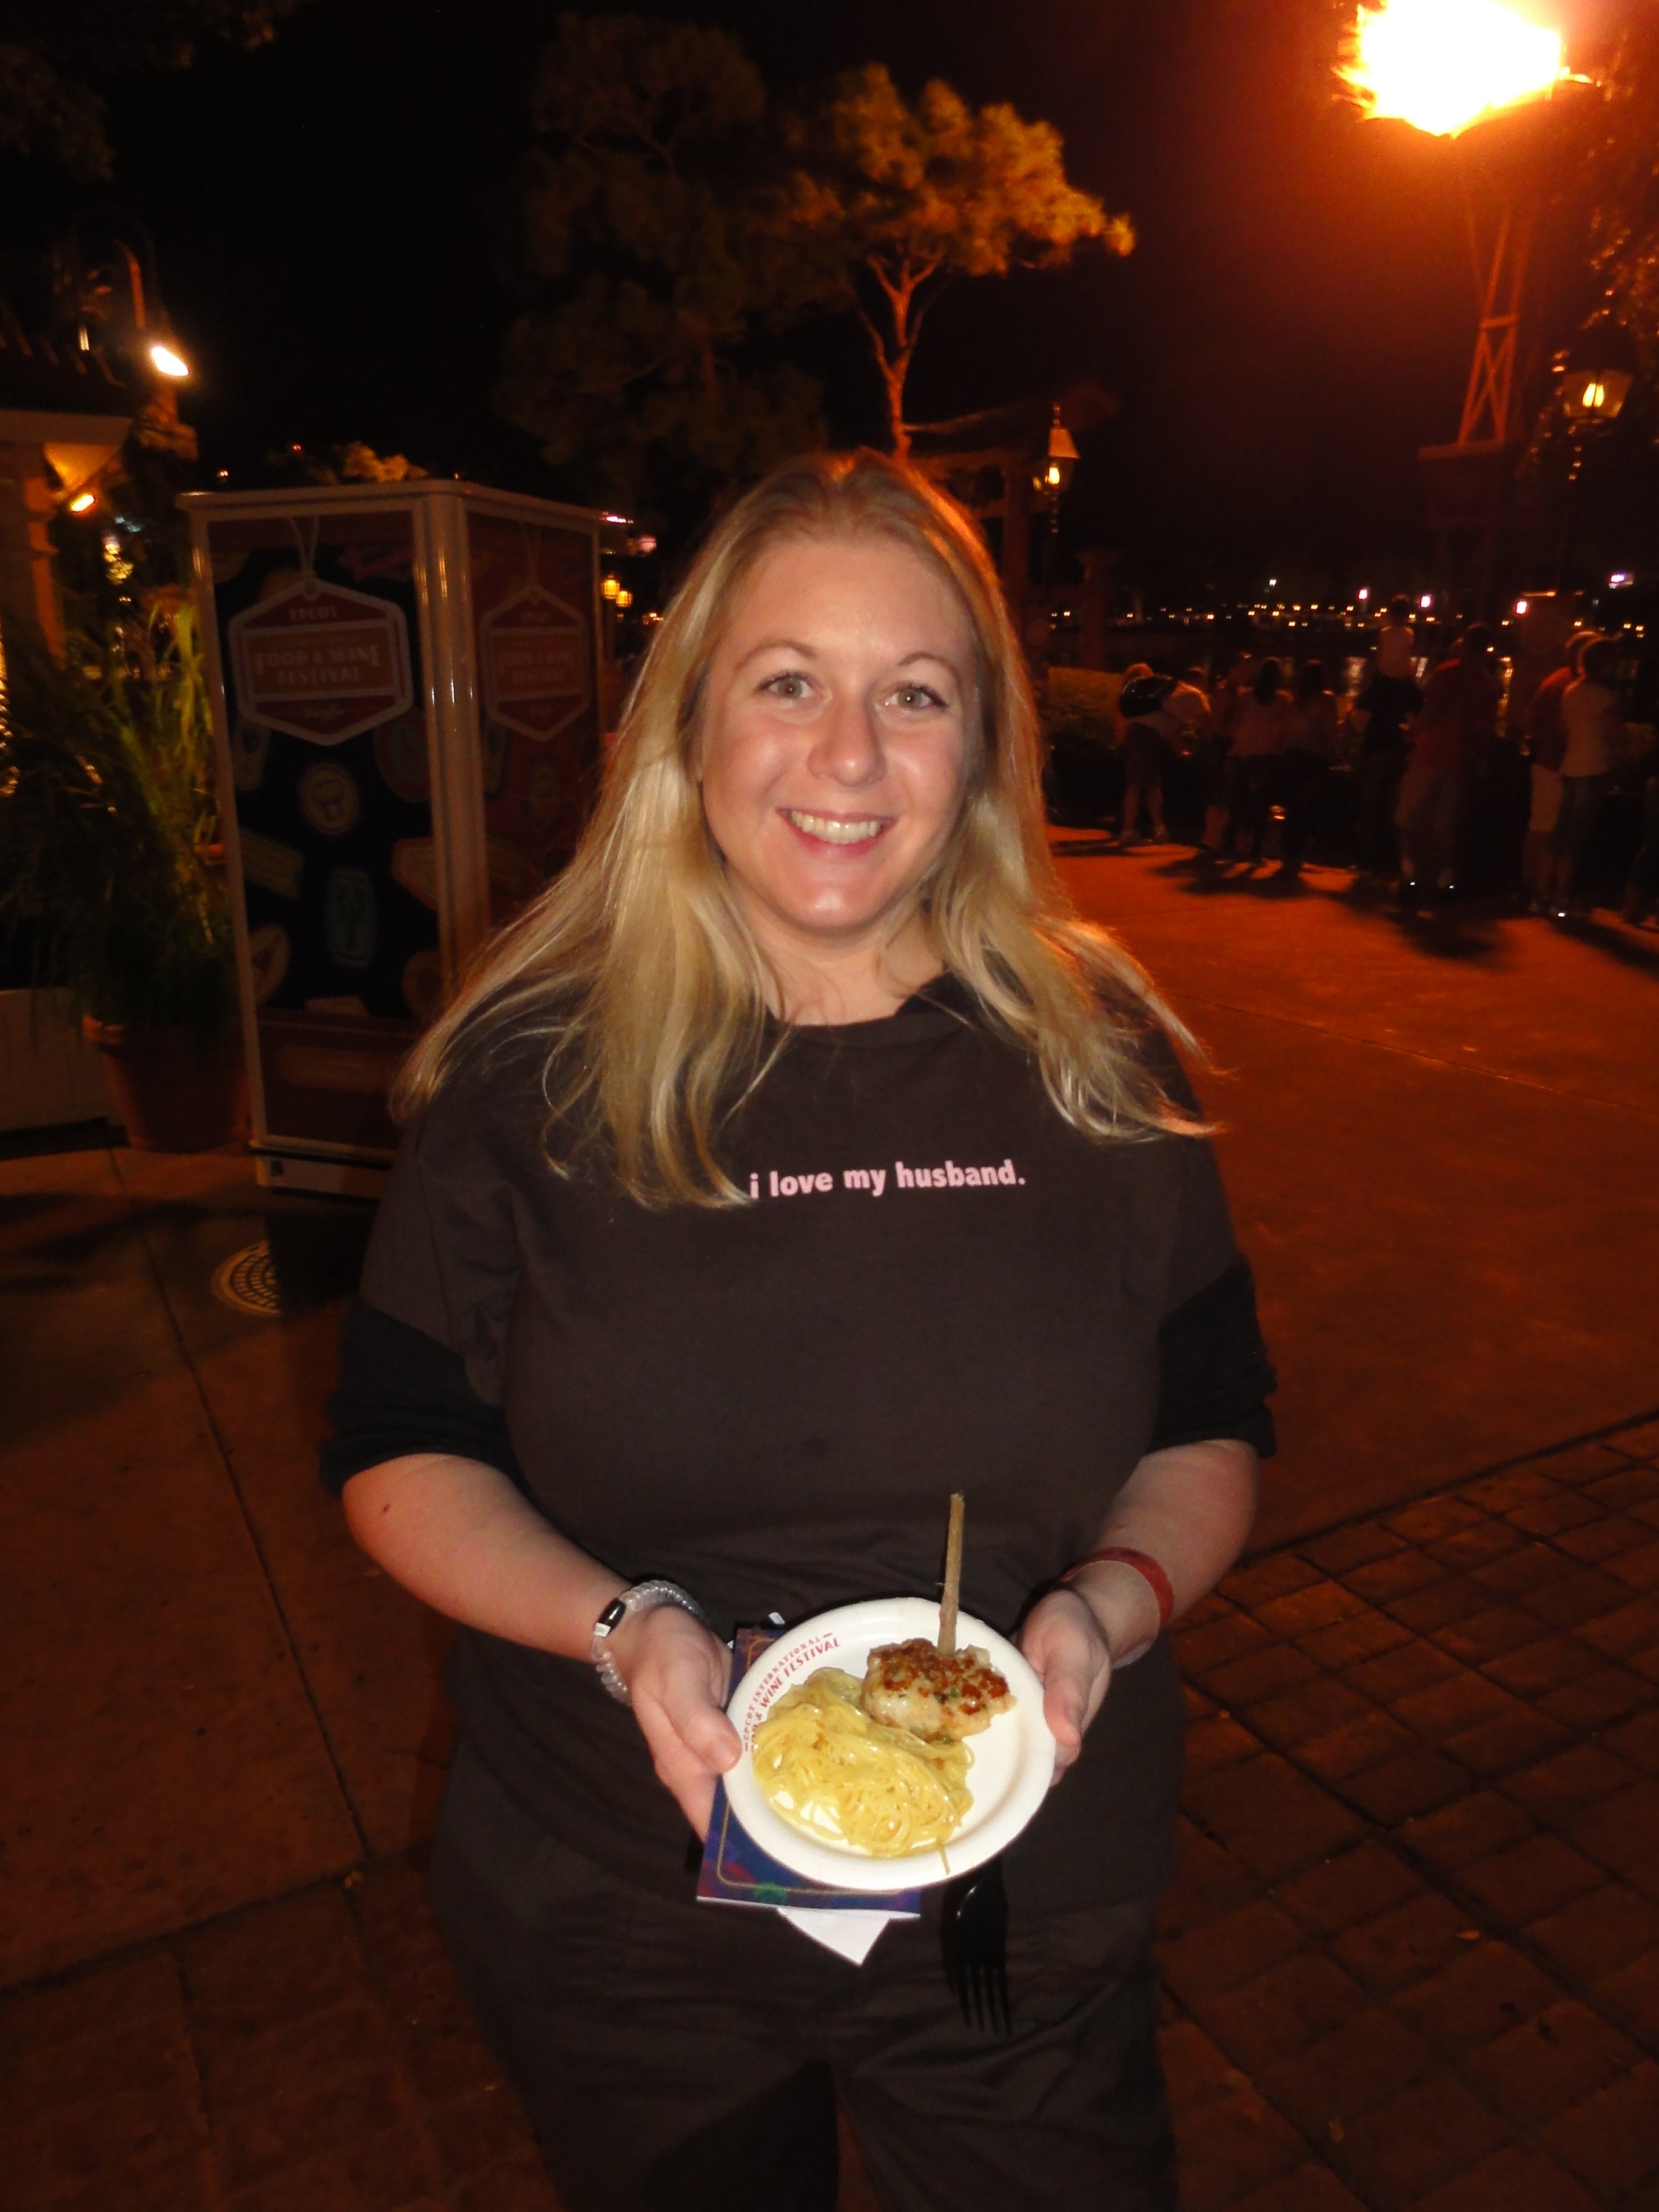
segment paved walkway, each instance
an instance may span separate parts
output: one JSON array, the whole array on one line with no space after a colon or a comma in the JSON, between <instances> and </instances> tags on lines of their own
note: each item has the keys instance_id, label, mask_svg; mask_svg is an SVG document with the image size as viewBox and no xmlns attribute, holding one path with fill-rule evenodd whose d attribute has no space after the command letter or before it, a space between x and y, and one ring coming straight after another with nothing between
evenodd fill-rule
<instances>
[{"instance_id":1,"label":"paved walkway","mask_svg":"<svg viewBox=\"0 0 1659 2212\"><path fill-rule=\"evenodd\" d=\"M1659 2206L1659 1421L1367 1518L1252 1563L1197 1610L1180 1635L1193 1711L1180 1877L1165 1903L1164 1963L1171 2005L1165 2044L1187 2158L1186 2212L1333 2212L1357 2203L1386 2212L1557 2212Z\"/></svg>"},{"instance_id":2,"label":"paved walkway","mask_svg":"<svg viewBox=\"0 0 1659 2212\"><path fill-rule=\"evenodd\" d=\"M1195 1709L1182 1875L1167 1904L1168 2055L1187 2164L1187 2211L1659 2209L1659 1043L1653 939L1600 920L1577 933L1454 918L1404 927L1325 871L1293 893L1158 854L1066 860L1083 903L1123 931L1212 1046L1227 1175L1282 1371L1281 1434L1255 1558L1182 1633ZM273 1197L233 1154L181 1161L95 1148L0 1161L0 2206L7 2211L555 2212L519 2116L466 2020L420 1899L419 1872L450 1728L436 1683L444 1631L356 1553L312 1475L338 1308L365 1231L363 1210ZM280 1311L233 1310L211 1289L225 1262L265 1244ZM852 2170L842 2212L873 2212Z\"/></svg>"},{"instance_id":3,"label":"paved walkway","mask_svg":"<svg viewBox=\"0 0 1659 2212\"><path fill-rule=\"evenodd\" d=\"M1180 1634L1194 1712L1179 1874L1164 1910L1164 2050L1184 2157L1183 2212L1652 2212L1659 2183L1659 1421L1359 1522L1254 1561L1198 1610ZM478 2040L449 1972L410 1853L0 1999L0 2200L15 2212L558 2212L517 2108ZM875 2212L852 2154L842 2212Z\"/></svg>"}]
</instances>

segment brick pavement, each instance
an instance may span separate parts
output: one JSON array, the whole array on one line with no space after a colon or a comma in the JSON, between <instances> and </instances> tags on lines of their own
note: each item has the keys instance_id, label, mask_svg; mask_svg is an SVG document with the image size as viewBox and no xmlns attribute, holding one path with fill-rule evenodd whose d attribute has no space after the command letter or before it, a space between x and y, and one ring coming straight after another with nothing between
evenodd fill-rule
<instances>
[{"instance_id":1,"label":"brick pavement","mask_svg":"<svg viewBox=\"0 0 1659 2212\"><path fill-rule=\"evenodd\" d=\"M1188 1618L1179 1636L1194 1714L1178 1879L1164 1904L1165 2054L1183 2151L1183 2212L1553 2212L1659 2210L1659 1420L1361 1521L1255 1560ZM18 2212L557 2212L524 2125L460 2003L409 1858L246 1910L0 2000L0 2203ZM843 2181L842 2212L875 2212L855 2166Z\"/></svg>"}]
</instances>

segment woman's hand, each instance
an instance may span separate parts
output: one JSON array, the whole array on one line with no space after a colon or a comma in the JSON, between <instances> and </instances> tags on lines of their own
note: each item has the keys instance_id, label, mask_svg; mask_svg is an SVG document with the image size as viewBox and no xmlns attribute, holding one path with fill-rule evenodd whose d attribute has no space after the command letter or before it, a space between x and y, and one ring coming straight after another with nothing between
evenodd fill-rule
<instances>
[{"instance_id":1,"label":"woman's hand","mask_svg":"<svg viewBox=\"0 0 1659 2212\"><path fill-rule=\"evenodd\" d=\"M722 1710L732 1655L709 1629L678 1606L661 1605L634 1616L615 1632L611 1640L612 1657L629 1689L635 1717L651 1752L657 1776L680 1805L698 1837L706 1837L710 1820L716 1777L734 1766L741 1753L740 1739Z\"/></svg>"},{"instance_id":2,"label":"woman's hand","mask_svg":"<svg viewBox=\"0 0 1659 2212\"><path fill-rule=\"evenodd\" d=\"M1057 1783L1079 1755L1085 1734L1098 1711L1109 1684L1113 1662L1106 1636L1089 1604L1077 1590L1068 1588L1052 1591L1032 1609L1020 1635L1020 1648L1044 1685L1044 1719L1058 1747L1053 1782Z\"/></svg>"}]
</instances>

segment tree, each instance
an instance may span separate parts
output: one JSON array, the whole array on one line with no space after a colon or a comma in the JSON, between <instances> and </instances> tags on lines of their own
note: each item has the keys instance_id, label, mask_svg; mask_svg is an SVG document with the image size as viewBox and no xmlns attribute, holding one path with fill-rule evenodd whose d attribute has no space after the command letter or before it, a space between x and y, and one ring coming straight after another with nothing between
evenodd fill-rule
<instances>
[{"instance_id":1,"label":"tree","mask_svg":"<svg viewBox=\"0 0 1659 2212\"><path fill-rule=\"evenodd\" d=\"M1064 264L1085 240L1124 255L1134 244L1132 225L1066 180L1060 134L1047 122L1026 122L1006 104L974 110L946 83L927 83L914 107L906 103L884 67L874 64L844 78L822 111L795 125L796 167L791 181L790 213L801 239L825 268L827 283L859 319L882 379L892 449L902 457L908 449L904 392L924 318L944 289L957 278L1006 275L1014 267L1051 268Z\"/></svg>"},{"instance_id":2,"label":"tree","mask_svg":"<svg viewBox=\"0 0 1659 2212\"><path fill-rule=\"evenodd\" d=\"M1583 179L1589 193L1590 259L1614 316L1636 339L1650 376L1659 366L1659 22L1644 14L1624 28L1609 58L1603 80L1604 98L1590 125Z\"/></svg>"},{"instance_id":3,"label":"tree","mask_svg":"<svg viewBox=\"0 0 1659 2212\"><path fill-rule=\"evenodd\" d=\"M105 127L105 107L94 82L114 70L186 68L203 37L256 46L272 38L280 21L307 0L0 0L0 152L50 159L84 183L106 179L114 160Z\"/></svg>"},{"instance_id":4,"label":"tree","mask_svg":"<svg viewBox=\"0 0 1659 2212\"><path fill-rule=\"evenodd\" d=\"M580 495L634 502L750 472L822 438L817 386L757 340L785 326L808 303L815 280L795 252L777 196L777 132L762 79L735 40L719 30L621 16L563 17L541 59L532 98L532 122L541 138L524 168L519 274L536 301L509 328L495 397L500 413L535 438Z\"/></svg>"}]
</instances>

